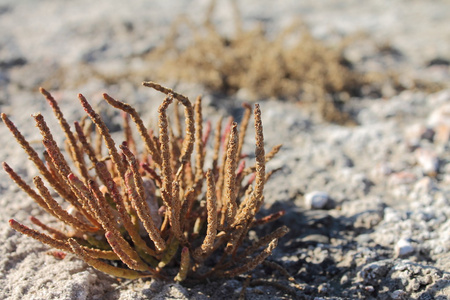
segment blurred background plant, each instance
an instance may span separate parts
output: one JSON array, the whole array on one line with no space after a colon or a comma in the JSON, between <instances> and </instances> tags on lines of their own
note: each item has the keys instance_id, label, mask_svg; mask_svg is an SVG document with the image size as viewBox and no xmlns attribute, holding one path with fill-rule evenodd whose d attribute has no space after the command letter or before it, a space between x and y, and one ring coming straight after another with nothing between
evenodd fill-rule
<instances>
[{"instance_id":1,"label":"blurred background plant","mask_svg":"<svg viewBox=\"0 0 450 300\"><path fill-rule=\"evenodd\" d=\"M283 22L271 23L270 14L260 15L263 10L256 12L249 19L245 4L230 0L188 4L185 14L180 14L181 8L167 15L166 10L171 8L136 2L132 10L127 6L129 16L111 25L109 12L100 15L93 21L57 29L74 35L69 44L79 46L82 50L77 52L65 45L64 59L57 59L46 53L27 53L25 48L17 52L9 45L2 50L4 58L0 63L4 68L0 81L0 85L7 84L7 89L0 92L0 101L6 101L10 89L29 90L41 85L53 90L71 89L77 92L81 88L91 89L97 83L105 86L120 86L125 96L125 86L130 90L129 82L138 82L143 79L157 81L172 87L189 84L201 86L217 100L265 100L269 98L280 100L291 100L315 108L324 120L342 124L354 124L354 113L348 104L350 100L364 97L375 98L389 98L405 89L432 92L442 89L447 82L423 74L408 72L408 59L395 43L388 38L376 39L364 28L358 28L347 33L331 32L324 38L312 26L307 14L300 9L292 13ZM431 75L445 68L446 60L435 57L421 66ZM137 12L149 15L138 22L132 18ZM43 35L51 48L53 35ZM282 4L272 4L269 9L277 8ZM89 48L83 43L91 43Z\"/></svg>"}]
</instances>

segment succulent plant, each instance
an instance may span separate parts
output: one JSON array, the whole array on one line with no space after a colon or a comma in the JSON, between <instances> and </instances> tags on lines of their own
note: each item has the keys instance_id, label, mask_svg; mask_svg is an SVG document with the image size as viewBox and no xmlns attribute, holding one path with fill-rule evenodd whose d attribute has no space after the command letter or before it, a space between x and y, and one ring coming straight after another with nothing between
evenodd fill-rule
<instances>
[{"instance_id":1,"label":"succulent plant","mask_svg":"<svg viewBox=\"0 0 450 300\"><path fill-rule=\"evenodd\" d=\"M244 114L240 127L230 118L222 131L223 118L219 120L215 129L211 167L205 171L204 166L208 141L211 135L211 123L203 124L200 96L193 106L187 97L152 82L143 82L144 85L167 95L159 108L158 131L148 130L134 107L103 94L106 103L123 112L125 140L118 149L104 121L80 93L78 97L88 117L74 123L74 133L51 94L41 88L41 92L47 100L66 135L64 155L41 114L32 115L42 136L45 149L42 160L9 118L4 113L0 116L41 174L33 179L35 190L4 161L3 167L15 183L48 213L65 224L63 231L52 228L33 217L29 218L40 230L32 229L12 219L8 222L12 228L39 241L64 252L74 253L94 268L114 276L132 279L142 277L149 277L180 281L187 279L202 280L213 277L231 277L251 271L271 254L279 238L287 233L287 227L283 226L252 243L246 239L251 228L268 223L283 215L283 211L257 219L256 215L264 203L263 189L272 172L266 172L265 165L279 150L279 145L265 155L260 107L256 103L254 110L256 147L254 165L246 168L242 147L252 112L251 105L244 105ZM168 120L167 109L175 100L184 106L185 130L176 107L173 127ZM133 137L130 118L134 123L144 145L140 151ZM55 200L53 190L62 200ZM178 267L178 275L171 271Z\"/></svg>"}]
</instances>

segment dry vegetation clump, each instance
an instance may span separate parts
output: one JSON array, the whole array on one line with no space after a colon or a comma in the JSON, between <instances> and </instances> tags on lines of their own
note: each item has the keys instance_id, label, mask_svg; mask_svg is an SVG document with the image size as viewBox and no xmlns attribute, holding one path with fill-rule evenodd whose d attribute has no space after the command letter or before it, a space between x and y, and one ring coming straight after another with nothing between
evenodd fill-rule
<instances>
[{"instance_id":1,"label":"dry vegetation clump","mask_svg":"<svg viewBox=\"0 0 450 300\"><path fill-rule=\"evenodd\" d=\"M43 138L42 142L45 148L44 161L5 114L1 115L4 122L41 174L33 179L34 189L4 161L3 167L15 183L40 205L46 212L64 223L63 229L52 228L32 216L29 220L41 230L32 229L12 219L8 222L12 228L57 249L77 255L94 268L114 276L129 278L149 277L182 281L186 279L199 280L217 277L233 277L250 271L263 262L273 251L279 238L287 234L288 228L283 226L252 243L247 240L247 234L250 229L273 221L283 215L283 211L261 218L255 217L264 202L263 189L272 172L266 172L265 165L279 150L280 145L265 154L260 108L256 103L253 110L256 143L254 164L246 167L241 150L252 113L251 105L246 105L243 120L239 127L230 117L223 129L221 118L212 135L210 122L204 128L200 97L193 103L186 97L150 81L143 84L167 95L159 108L158 129L149 131L133 107L103 94L106 102L124 113L124 142L117 148L104 121L81 93L77 96L89 118L85 117L71 128L53 97L44 88L40 90L52 108L65 134L65 155L57 143L43 117L40 113L33 116ZM167 109L174 101L184 107L185 127L176 108L173 127L168 120ZM213 136L212 164L206 171L204 167L207 145ZM136 126L144 147L140 152L131 129L132 121ZM63 252L56 251L55 255L64 256Z\"/></svg>"},{"instance_id":2,"label":"dry vegetation clump","mask_svg":"<svg viewBox=\"0 0 450 300\"><path fill-rule=\"evenodd\" d=\"M265 33L261 26L249 31L238 30L236 36L232 38L228 38L220 34L212 23L208 22L200 27L191 26L194 31L194 40L185 48L177 47L177 34L170 34L163 46L148 55L151 60L163 59L158 75L164 80L175 79L198 82L213 91L231 94L241 89L247 89L254 98L263 98L272 97L292 99L298 99L301 95L314 96L344 92L352 93L358 83L358 76L341 63L340 53L327 47L322 43L316 40L304 26L296 24L284 30L272 40ZM184 21L174 23L175 31L180 24L187 25L185 19L179 19ZM183 64L182 70L178 67Z\"/></svg>"},{"instance_id":3,"label":"dry vegetation clump","mask_svg":"<svg viewBox=\"0 0 450 300\"><path fill-rule=\"evenodd\" d=\"M364 61L348 61L346 52L349 48L356 47L360 44L374 44L378 51L368 55L375 63L384 56L402 55L388 43L378 44L368 35L361 32L342 38L340 42L332 47L313 37L305 24L298 20L288 27L272 35L267 34L262 23L250 29L244 28L237 1L230 0L233 11L235 28L234 35L225 35L213 22L217 1L212 0L208 10L198 19L205 18L204 22L180 16L173 21L170 29L163 41L149 52L130 55L124 59L125 63L119 68L110 69L103 63L85 62L75 66L60 66L41 84L55 88L67 88L74 89L89 82L95 77L107 84L114 84L147 78L151 72L151 78L163 82L189 82L200 83L211 92L229 95L243 90L246 99L260 100L270 97L300 101L307 104L313 104L313 109L317 109L324 120L341 124L354 124L349 114L345 112L348 101L352 96L389 97L405 89L416 89L429 92L435 92L444 88L445 84L437 83L402 75L397 66L385 67L379 71L371 71L364 67ZM133 67L133 59L139 58L139 68Z\"/></svg>"},{"instance_id":4,"label":"dry vegetation clump","mask_svg":"<svg viewBox=\"0 0 450 300\"><path fill-rule=\"evenodd\" d=\"M329 105L322 114L330 121L345 122L345 118L334 103L357 93L364 82L364 76L353 71L344 63L341 49L332 49L313 37L306 26L300 22L296 22L272 38L268 36L262 26L249 30L243 29L236 3L233 0L236 20L236 28L234 36L228 37L222 34L213 23L212 18L215 2L213 1L203 24L198 25L186 18L180 18L172 24L171 31L163 44L148 54L148 59L159 64L156 75L161 80L174 80L197 82L214 92L232 94L242 89L246 90L253 99L261 99L272 97L308 101L322 101ZM193 37L187 41L186 34L180 34L188 31ZM333 117L333 112L342 115Z\"/></svg>"}]
</instances>

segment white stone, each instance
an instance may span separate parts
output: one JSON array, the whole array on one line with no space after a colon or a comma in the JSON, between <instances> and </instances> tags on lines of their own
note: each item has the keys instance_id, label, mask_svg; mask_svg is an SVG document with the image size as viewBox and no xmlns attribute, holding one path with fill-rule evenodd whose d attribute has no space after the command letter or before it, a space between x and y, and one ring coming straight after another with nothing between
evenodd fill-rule
<instances>
[{"instance_id":1,"label":"white stone","mask_svg":"<svg viewBox=\"0 0 450 300\"><path fill-rule=\"evenodd\" d=\"M414 253L415 249L413 246L408 240L404 239L400 239L397 243L395 247L395 252L397 257L403 257L408 256Z\"/></svg>"},{"instance_id":2,"label":"white stone","mask_svg":"<svg viewBox=\"0 0 450 300\"><path fill-rule=\"evenodd\" d=\"M323 209L328 203L330 199L328 193L321 191L312 191L314 192L307 193L305 196L305 203L308 209Z\"/></svg>"}]
</instances>

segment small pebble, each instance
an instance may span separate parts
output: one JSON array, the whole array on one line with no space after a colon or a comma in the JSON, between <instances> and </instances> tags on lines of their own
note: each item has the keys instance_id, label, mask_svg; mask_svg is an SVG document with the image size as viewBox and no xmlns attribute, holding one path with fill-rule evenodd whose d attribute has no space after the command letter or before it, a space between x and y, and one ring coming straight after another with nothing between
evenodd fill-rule
<instances>
[{"instance_id":1,"label":"small pebble","mask_svg":"<svg viewBox=\"0 0 450 300\"><path fill-rule=\"evenodd\" d=\"M424 174L431 176L436 176L439 168L439 159L436 153L435 152L428 149L419 148L414 153L418 164L420 165Z\"/></svg>"},{"instance_id":2,"label":"small pebble","mask_svg":"<svg viewBox=\"0 0 450 300\"><path fill-rule=\"evenodd\" d=\"M364 288L367 292L372 293L375 291L374 287L370 285L369 286L365 286Z\"/></svg>"},{"instance_id":3,"label":"small pebble","mask_svg":"<svg viewBox=\"0 0 450 300\"><path fill-rule=\"evenodd\" d=\"M312 209L322 209L326 207L329 202L330 199L328 193L321 191L312 191L314 192L307 193L305 196L305 203L307 208Z\"/></svg>"},{"instance_id":4,"label":"small pebble","mask_svg":"<svg viewBox=\"0 0 450 300\"><path fill-rule=\"evenodd\" d=\"M347 284L350 280L347 274L345 274L341 277L340 284L343 285Z\"/></svg>"},{"instance_id":5,"label":"small pebble","mask_svg":"<svg viewBox=\"0 0 450 300\"><path fill-rule=\"evenodd\" d=\"M329 284L327 283L322 283L324 284L319 285L318 290L319 293L323 294L328 292L329 290Z\"/></svg>"},{"instance_id":6,"label":"small pebble","mask_svg":"<svg viewBox=\"0 0 450 300\"><path fill-rule=\"evenodd\" d=\"M408 240L404 239L400 239L397 243L395 247L395 252L397 257L405 257L410 255L414 253L415 251L414 247L412 245Z\"/></svg>"}]
</instances>

